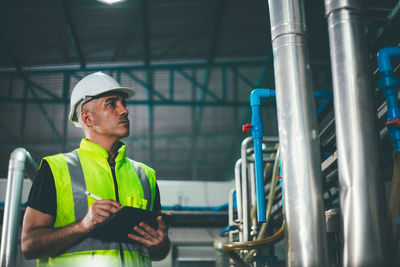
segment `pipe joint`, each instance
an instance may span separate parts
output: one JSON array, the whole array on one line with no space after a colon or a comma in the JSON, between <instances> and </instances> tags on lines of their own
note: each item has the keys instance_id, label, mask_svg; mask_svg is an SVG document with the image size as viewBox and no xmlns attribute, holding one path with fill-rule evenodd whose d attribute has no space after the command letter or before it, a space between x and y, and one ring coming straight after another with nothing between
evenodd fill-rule
<instances>
[{"instance_id":1,"label":"pipe joint","mask_svg":"<svg viewBox=\"0 0 400 267\"><path fill-rule=\"evenodd\" d=\"M393 70L393 68L391 62L391 58L398 57L400 57L400 47L398 46L394 47L387 47L383 48L378 52L377 56L377 60L379 68L381 74L384 72L388 71L392 72Z\"/></svg>"},{"instance_id":2,"label":"pipe joint","mask_svg":"<svg viewBox=\"0 0 400 267\"><path fill-rule=\"evenodd\" d=\"M256 105L260 106L260 99L262 98L266 98L275 97L275 90L267 89L263 89L259 88L253 90L250 95L250 104L252 107Z\"/></svg>"}]
</instances>

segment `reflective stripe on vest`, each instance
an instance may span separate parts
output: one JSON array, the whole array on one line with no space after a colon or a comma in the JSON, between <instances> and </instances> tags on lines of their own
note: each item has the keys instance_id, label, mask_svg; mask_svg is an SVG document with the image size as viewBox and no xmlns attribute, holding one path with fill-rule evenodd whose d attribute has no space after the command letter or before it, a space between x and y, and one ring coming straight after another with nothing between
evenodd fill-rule
<instances>
[{"instance_id":1,"label":"reflective stripe on vest","mask_svg":"<svg viewBox=\"0 0 400 267\"><path fill-rule=\"evenodd\" d=\"M146 211L147 210L151 210L151 204L152 200L151 195L151 189L148 177L147 176L141 165L137 162L130 159L129 160L137 173L139 178L142 185L144 195L144 199L148 200L147 201Z\"/></svg>"},{"instance_id":2,"label":"reflective stripe on vest","mask_svg":"<svg viewBox=\"0 0 400 267\"><path fill-rule=\"evenodd\" d=\"M70 175L75 215L76 222L80 220L85 216L88 211L88 200L85 194L87 189L84 175L77 151L75 150L64 155ZM103 241L89 237L72 246L62 253L72 253L81 251L106 250L119 249L118 242ZM151 188L146 174L141 165L137 162L129 159L139 178L143 189L144 197L147 201L147 205L146 209L150 210L152 198L151 197ZM138 243L121 243L123 250L138 251L136 252L147 254L148 252L146 247Z\"/></svg>"}]
</instances>

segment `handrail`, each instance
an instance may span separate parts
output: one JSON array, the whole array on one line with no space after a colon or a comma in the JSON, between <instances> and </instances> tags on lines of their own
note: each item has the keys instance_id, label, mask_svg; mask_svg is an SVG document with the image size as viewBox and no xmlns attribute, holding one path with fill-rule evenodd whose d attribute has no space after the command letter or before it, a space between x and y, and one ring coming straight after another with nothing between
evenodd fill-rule
<instances>
[{"instance_id":1,"label":"handrail","mask_svg":"<svg viewBox=\"0 0 400 267\"><path fill-rule=\"evenodd\" d=\"M0 251L0 257L1 267L10 267L15 266L16 260L17 236L20 219L20 208L22 193L25 164L27 161L37 172L38 166L32 158L29 152L23 148L16 148L11 154L9 163L5 204L3 220L2 235Z\"/></svg>"}]
</instances>

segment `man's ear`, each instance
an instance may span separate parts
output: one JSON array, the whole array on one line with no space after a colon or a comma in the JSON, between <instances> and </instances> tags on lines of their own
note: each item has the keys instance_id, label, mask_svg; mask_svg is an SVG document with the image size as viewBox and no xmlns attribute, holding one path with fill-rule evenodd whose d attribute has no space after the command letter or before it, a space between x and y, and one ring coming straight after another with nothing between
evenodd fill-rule
<instances>
[{"instance_id":1,"label":"man's ear","mask_svg":"<svg viewBox=\"0 0 400 267\"><path fill-rule=\"evenodd\" d=\"M81 111L81 119L82 121L87 127L91 127L93 123L92 116L92 114L91 113L87 111L83 111L82 113Z\"/></svg>"}]
</instances>

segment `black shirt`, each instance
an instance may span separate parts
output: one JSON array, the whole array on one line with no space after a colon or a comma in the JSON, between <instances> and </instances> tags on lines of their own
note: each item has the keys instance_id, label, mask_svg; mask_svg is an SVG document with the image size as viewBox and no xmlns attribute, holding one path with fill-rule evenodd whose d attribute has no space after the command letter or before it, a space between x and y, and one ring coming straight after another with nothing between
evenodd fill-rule
<instances>
[{"instance_id":1,"label":"black shirt","mask_svg":"<svg viewBox=\"0 0 400 267\"><path fill-rule=\"evenodd\" d=\"M43 213L49 214L55 218L57 213L57 201L55 185L54 178L49 165L46 160L44 160L34 180L28 197L27 206L38 210ZM162 208L160 201L160 195L158 185L156 185L156 193L154 201L153 210L155 212L160 212Z\"/></svg>"}]
</instances>

